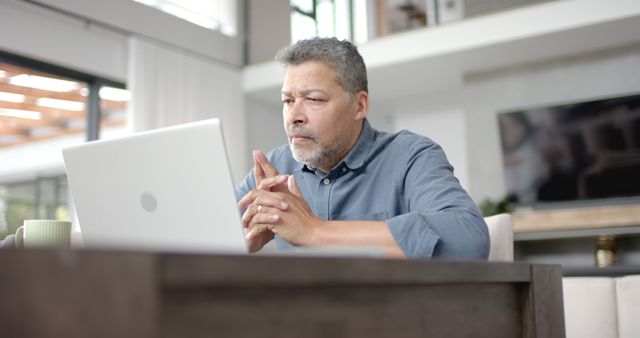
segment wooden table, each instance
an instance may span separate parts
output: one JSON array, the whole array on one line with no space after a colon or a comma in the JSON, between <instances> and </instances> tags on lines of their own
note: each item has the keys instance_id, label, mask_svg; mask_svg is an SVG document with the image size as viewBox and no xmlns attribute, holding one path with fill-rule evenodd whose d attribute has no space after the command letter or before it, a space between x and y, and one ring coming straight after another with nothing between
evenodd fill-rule
<instances>
[{"instance_id":1,"label":"wooden table","mask_svg":"<svg viewBox=\"0 0 640 338\"><path fill-rule=\"evenodd\" d=\"M287 337L476 337L561 337L565 336L560 266L513 263L456 262L354 258L247 256L219 256L87 251L10 250L0 252L0 337L7 337Z\"/></svg>"}]
</instances>

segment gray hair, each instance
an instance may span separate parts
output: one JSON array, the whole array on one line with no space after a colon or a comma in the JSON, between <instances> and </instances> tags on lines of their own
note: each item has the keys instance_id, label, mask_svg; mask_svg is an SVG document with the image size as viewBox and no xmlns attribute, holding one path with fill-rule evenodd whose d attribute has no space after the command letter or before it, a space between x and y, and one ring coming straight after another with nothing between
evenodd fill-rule
<instances>
[{"instance_id":1,"label":"gray hair","mask_svg":"<svg viewBox=\"0 0 640 338\"><path fill-rule=\"evenodd\" d=\"M358 52L356 46L350 42L345 40L341 41L335 38L324 38L316 37L305 40L301 40L290 46L283 48L277 52L275 59L286 67L290 65L298 65L308 61L317 61L325 63L337 73L338 82L351 97L361 91L368 92L368 84L366 68L363 58Z\"/></svg>"}]
</instances>

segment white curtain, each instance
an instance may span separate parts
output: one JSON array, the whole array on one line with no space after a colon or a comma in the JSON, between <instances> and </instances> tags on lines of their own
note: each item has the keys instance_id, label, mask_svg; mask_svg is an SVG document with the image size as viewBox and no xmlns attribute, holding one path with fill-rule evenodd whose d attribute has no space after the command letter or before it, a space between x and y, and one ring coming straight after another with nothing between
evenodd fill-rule
<instances>
[{"instance_id":1,"label":"white curtain","mask_svg":"<svg viewBox=\"0 0 640 338\"><path fill-rule=\"evenodd\" d=\"M129 121L134 132L216 117L222 120L226 144L234 177L237 181L244 175L247 169L246 128L242 98L241 77L240 70L232 66L223 65L212 60L135 36L129 39L129 55L128 88L132 94L129 104Z\"/></svg>"}]
</instances>

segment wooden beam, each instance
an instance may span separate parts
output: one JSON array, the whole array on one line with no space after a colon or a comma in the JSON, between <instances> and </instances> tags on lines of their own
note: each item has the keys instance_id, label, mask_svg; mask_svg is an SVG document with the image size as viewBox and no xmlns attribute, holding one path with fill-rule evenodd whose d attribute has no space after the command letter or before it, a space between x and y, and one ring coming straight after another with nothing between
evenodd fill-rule
<instances>
[{"instance_id":1,"label":"wooden beam","mask_svg":"<svg viewBox=\"0 0 640 338\"><path fill-rule=\"evenodd\" d=\"M26 103L14 103L10 102L0 101L0 109L13 109L33 111L38 112L42 114L41 120L50 121L57 121L61 119L84 119L86 116L86 110L80 111L67 110L54 108L44 107L32 104Z\"/></svg>"},{"instance_id":2,"label":"wooden beam","mask_svg":"<svg viewBox=\"0 0 640 338\"><path fill-rule=\"evenodd\" d=\"M58 130L46 135L34 136L27 136L29 131L21 131L25 136L21 139L8 142L0 143L0 148L5 148L31 142L44 141L49 139L53 139L59 137L73 135L77 134L84 133L85 128L61 128ZM122 126L126 124L126 120L116 120L114 121L101 121L101 128ZM8 129L9 133L4 133L1 127L0 129L0 135L16 135L11 133L10 126ZM5 123L1 121L7 118L0 117L0 123Z\"/></svg>"},{"instance_id":3,"label":"wooden beam","mask_svg":"<svg viewBox=\"0 0 640 338\"><path fill-rule=\"evenodd\" d=\"M35 99L43 97L73 101L77 101L81 102L86 103L87 97L80 94L80 90L76 90L68 92L57 92L44 90L21 86L14 85L7 82L2 82L0 79L0 91L24 95L31 98Z\"/></svg>"},{"instance_id":4,"label":"wooden beam","mask_svg":"<svg viewBox=\"0 0 640 338\"><path fill-rule=\"evenodd\" d=\"M102 99L101 102L103 112L107 110L123 111L125 110L127 106L127 102L106 100Z\"/></svg>"},{"instance_id":5,"label":"wooden beam","mask_svg":"<svg viewBox=\"0 0 640 338\"><path fill-rule=\"evenodd\" d=\"M4 116L0 116L0 120L4 124L11 127L19 129L44 128L42 127L58 128L62 128L66 125L63 121L43 120L45 119L36 120L20 118Z\"/></svg>"},{"instance_id":6,"label":"wooden beam","mask_svg":"<svg viewBox=\"0 0 640 338\"><path fill-rule=\"evenodd\" d=\"M28 136L28 130L24 128L22 128L2 122L2 120L0 120L0 136L22 136L20 137Z\"/></svg>"}]
</instances>

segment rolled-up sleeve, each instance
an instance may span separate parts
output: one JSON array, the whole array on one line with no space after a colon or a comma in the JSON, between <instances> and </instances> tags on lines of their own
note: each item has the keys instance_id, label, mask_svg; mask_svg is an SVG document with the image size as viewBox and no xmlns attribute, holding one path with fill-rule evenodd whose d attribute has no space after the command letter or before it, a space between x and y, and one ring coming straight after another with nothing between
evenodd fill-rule
<instances>
[{"instance_id":1,"label":"rolled-up sleeve","mask_svg":"<svg viewBox=\"0 0 640 338\"><path fill-rule=\"evenodd\" d=\"M393 238L408 257L434 257L485 260L489 255L489 238L487 226L475 204L454 175L453 170L441 148L430 140L409 145L409 151L403 167L397 166L402 172L395 176L403 181L396 186L402 187L397 192L407 205L408 212L386 220Z\"/></svg>"}]
</instances>

